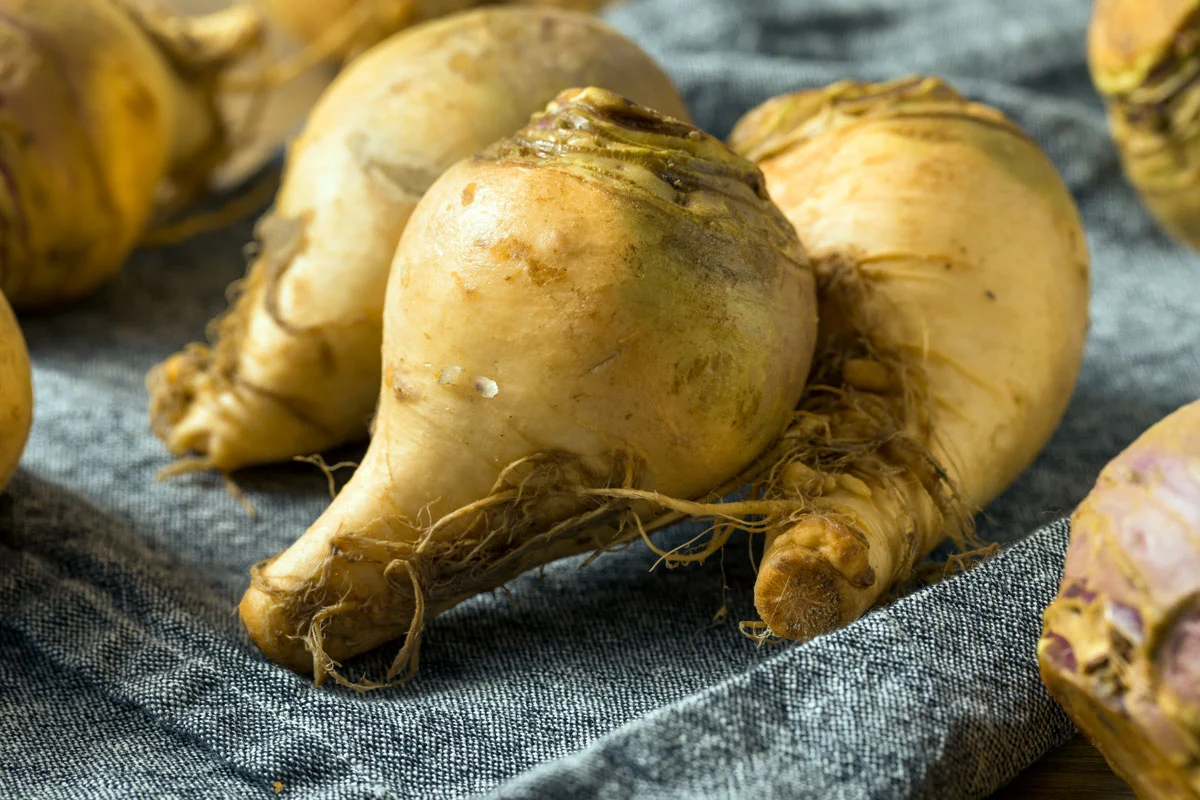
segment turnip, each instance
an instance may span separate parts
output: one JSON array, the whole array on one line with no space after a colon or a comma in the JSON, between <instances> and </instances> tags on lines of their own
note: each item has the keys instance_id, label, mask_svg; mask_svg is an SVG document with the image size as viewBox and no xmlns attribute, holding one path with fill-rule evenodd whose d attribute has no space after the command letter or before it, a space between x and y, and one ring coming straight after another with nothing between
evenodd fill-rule
<instances>
[{"instance_id":1,"label":"turnip","mask_svg":"<svg viewBox=\"0 0 1200 800\"><path fill-rule=\"evenodd\" d=\"M317 50L319 54L345 58L370 47L404 28L483 5L526 5L555 7L584 11L597 10L609 0L258 0L259 4L280 27Z\"/></svg>"},{"instance_id":2,"label":"turnip","mask_svg":"<svg viewBox=\"0 0 1200 800\"><path fill-rule=\"evenodd\" d=\"M1064 576L1058 597L1047 609L1038 653L1042 675L1053 695L1140 798L1200 799L1200 400L1181 409L1154 426L1104 469L1095 487L1073 515Z\"/></svg>"},{"instance_id":3,"label":"turnip","mask_svg":"<svg viewBox=\"0 0 1200 800\"><path fill-rule=\"evenodd\" d=\"M0 96L3 100L0 163L0 288L15 308L48 306L82 296L114 274L136 243L159 199L187 200L196 194L229 150L228 132L215 106L214 93L221 75L259 42L259 19L245 8L234 8L205 17L184 18L138 0L0 0Z\"/></svg>"},{"instance_id":4,"label":"turnip","mask_svg":"<svg viewBox=\"0 0 1200 800\"><path fill-rule=\"evenodd\" d=\"M658 503L625 500L622 489L655 497L704 498L750 465L785 428L802 390L817 332L812 271L793 230L767 197L761 173L719 140L602 89L566 91L522 131L448 170L420 201L398 247L388 286L379 409L370 447L355 475L324 514L291 548L257 568L239 610L248 633L268 657L291 668L341 678L335 662L408 634L388 678L411 676L423 626L433 615L552 560L637 537L641 518L659 513Z\"/></svg>"},{"instance_id":5,"label":"turnip","mask_svg":"<svg viewBox=\"0 0 1200 800\"><path fill-rule=\"evenodd\" d=\"M1088 40L1088 58L1093 81L1107 104L1109 124L1127 176L1149 209L1172 235L1194 247L1200 247L1200 121L1196 111L1199 94L1200 62L1197 58L1197 43L1200 39L1200 8L1194 0L1096 0Z\"/></svg>"},{"instance_id":6,"label":"turnip","mask_svg":"<svg viewBox=\"0 0 1200 800\"><path fill-rule=\"evenodd\" d=\"M758 489L766 501L794 500L791 511L766 517L765 550L755 585L756 608L772 634L793 639L809 638L854 620L912 574L913 569L941 540L970 532L970 517L1011 482L1042 448L1064 412L1081 363L1088 322L1089 264L1084 235L1073 201L1051 162L1018 126L990 107L967 102L950 87L934 79L915 78L874 85L847 82L777 98L752 111L735 129L732 145L761 164L771 196L796 228L817 273L821 328L813 377L784 443L784 454Z\"/></svg>"},{"instance_id":7,"label":"turnip","mask_svg":"<svg viewBox=\"0 0 1200 800\"><path fill-rule=\"evenodd\" d=\"M672 85L646 54L591 16L551 9L494 9L469 12L405 31L354 62L325 94L289 156L285 179L274 208L260 224L258 255L233 309L216 323L214 346L193 345L155 369L149 377L153 426L175 454L197 453L199 460L183 463L229 471L248 465L285 460L365 438L379 389L384 290L396 246L417 201L434 180L453 163L516 131L561 90L580 85L600 85L679 118L687 113Z\"/></svg>"},{"instance_id":8,"label":"turnip","mask_svg":"<svg viewBox=\"0 0 1200 800\"><path fill-rule=\"evenodd\" d=\"M33 400L29 357L21 331L10 307L2 294L0 294L0 491L6 486L14 474L28 436L32 420Z\"/></svg>"}]
</instances>

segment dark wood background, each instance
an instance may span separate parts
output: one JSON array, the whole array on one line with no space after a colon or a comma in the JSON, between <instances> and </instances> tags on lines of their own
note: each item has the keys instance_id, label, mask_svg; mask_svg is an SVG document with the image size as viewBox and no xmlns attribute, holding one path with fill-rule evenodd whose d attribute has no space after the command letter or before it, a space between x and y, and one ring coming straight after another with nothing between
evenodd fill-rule
<instances>
[{"instance_id":1,"label":"dark wood background","mask_svg":"<svg viewBox=\"0 0 1200 800\"><path fill-rule=\"evenodd\" d=\"M993 800L1122 800L1136 800L1132 789L1114 774L1098 751L1080 735L1066 745L1050 753L993 796Z\"/></svg>"}]
</instances>

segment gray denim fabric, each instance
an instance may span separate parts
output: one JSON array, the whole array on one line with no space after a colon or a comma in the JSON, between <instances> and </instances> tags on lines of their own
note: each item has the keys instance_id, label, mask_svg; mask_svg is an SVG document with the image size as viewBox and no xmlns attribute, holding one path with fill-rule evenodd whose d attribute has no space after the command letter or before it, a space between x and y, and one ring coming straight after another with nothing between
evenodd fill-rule
<instances>
[{"instance_id":1,"label":"gray denim fabric","mask_svg":"<svg viewBox=\"0 0 1200 800\"><path fill-rule=\"evenodd\" d=\"M118 280L84 304L22 320L36 365L37 421L21 472L0 500L0 798L271 797L316 798L488 796L510 798L945 798L985 796L1072 732L1041 687L1033 660L1041 609L1054 594L1067 536L1060 520L1086 492L1100 467L1153 421L1200 394L1200 259L1159 234L1123 182L1083 65L1087 0L648 0L609 13L616 25L649 47L677 77L701 125L723 136L742 112L771 94L848 77L882 79L917 70L937 73L1014 116L1047 148L1066 176L1088 223L1095 275L1094 321L1085 369L1067 419L1040 460L979 518L984 535L1016 545L980 568L874 612L846 630L805 645L754 647L731 622L751 617L752 575L743 538L703 568L652 571L654 556L639 544L580 568L579 558L513 582L513 601L500 591L465 603L430 624L419 677L406 687L364 696L312 682L266 663L241 632L234 612L251 564L289 544L327 503L324 477L303 465L249 471L238 478L260 513L252 523L212 475L153 482L169 458L147 429L145 370L202 332L206 321L224 307L225 285L242 274L250 221L179 247L138 254ZM356 666L378 672L390 654L381 652ZM730 621L713 624L726 594Z\"/></svg>"}]
</instances>

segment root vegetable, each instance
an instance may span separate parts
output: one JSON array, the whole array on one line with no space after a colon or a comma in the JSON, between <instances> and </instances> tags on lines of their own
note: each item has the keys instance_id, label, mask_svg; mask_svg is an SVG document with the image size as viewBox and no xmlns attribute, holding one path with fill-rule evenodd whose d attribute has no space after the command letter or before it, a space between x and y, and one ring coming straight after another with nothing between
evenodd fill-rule
<instances>
[{"instance_id":1,"label":"root vegetable","mask_svg":"<svg viewBox=\"0 0 1200 800\"><path fill-rule=\"evenodd\" d=\"M334 37L328 46L332 56L345 59L367 49L406 27L480 5L479 0L259 0L259 4L275 23L302 42L319 44L324 37Z\"/></svg>"},{"instance_id":2,"label":"root vegetable","mask_svg":"<svg viewBox=\"0 0 1200 800\"><path fill-rule=\"evenodd\" d=\"M1009 484L1041 450L1065 410L1081 362L1088 320L1089 270L1084 234L1072 200L1052 164L1032 140L996 110L965 101L951 87L932 79L911 78L878 85L844 83L774 99L748 114L732 135L733 148L760 162L771 195L804 241L817 275L821 328L813 379L785 440L785 452L759 490L767 500L793 500L792 511L769 519L764 554L756 582L755 605L771 633L793 639L808 638L849 623L886 595L943 539L968 532L970 516Z\"/></svg>"},{"instance_id":3,"label":"root vegetable","mask_svg":"<svg viewBox=\"0 0 1200 800\"><path fill-rule=\"evenodd\" d=\"M258 0L265 11L279 26L300 40L318 47L324 45L333 56L345 58L373 46L404 28L480 6L496 4L497 0ZM502 4L545 6L584 11L595 11L609 0L500 0Z\"/></svg>"},{"instance_id":4,"label":"root vegetable","mask_svg":"<svg viewBox=\"0 0 1200 800\"><path fill-rule=\"evenodd\" d=\"M514 132L561 90L580 85L601 85L677 117L687 113L672 85L646 54L591 16L549 9L494 9L466 13L405 32L357 60L328 91L290 152L286 176L274 209L259 225L259 253L232 311L217 323L214 347L194 345L169 359L149 375L152 425L174 454L199 453L203 466L229 471L248 465L284 460L365 438L378 393L384 292L393 255L413 207L436 178L455 162Z\"/></svg>"},{"instance_id":5,"label":"root vegetable","mask_svg":"<svg viewBox=\"0 0 1200 800\"><path fill-rule=\"evenodd\" d=\"M1153 427L1103 470L1095 487L1072 517L1071 538L1060 593L1044 614L1044 631L1038 652L1042 676L1053 695L1139 797L1185 800L1200 799L1200 401L1184 407Z\"/></svg>"},{"instance_id":6,"label":"root vegetable","mask_svg":"<svg viewBox=\"0 0 1200 800\"><path fill-rule=\"evenodd\" d=\"M0 490L3 490L13 476L27 440L32 420L33 400L29 357L20 328L4 296L0 293Z\"/></svg>"},{"instance_id":7,"label":"root vegetable","mask_svg":"<svg viewBox=\"0 0 1200 800\"><path fill-rule=\"evenodd\" d=\"M518 134L453 167L425 194L402 238L388 285L380 405L370 449L353 478L322 517L288 550L258 568L239 609L248 633L269 658L295 669L338 677L335 662L404 635L408 638L388 677L412 675L422 628L433 615L551 560L612 545L637 535L636 513L652 513L658 506L625 500L620 490L638 490L685 498L702 496L749 466L783 429L801 393L816 335L812 274L796 235L767 197L760 172L713 138L601 89L568 90Z\"/></svg>"},{"instance_id":8,"label":"root vegetable","mask_svg":"<svg viewBox=\"0 0 1200 800\"><path fill-rule=\"evenodd\" d=\"M16 308L43 307L80 297L113 275L136 243L166 185L177 199L195 195L229 149L225 128L213 102L218 77L256 44L261 30L257 17L245 9L232 9L206 17L182 18L138 0L0 0L0 98L0 172L0 288Z\"/></svg>"},{"instance_id":9,"label":"root vegetable","mask_svg":"<svg viewBox=\"0 0 1200 800\"><path fill-rule=\"evenodd\" d=\"M1195 110L1200 93L1200 7L1196 0L1096 0L1089 32L1088 53L1092 79L1106 102L1111 133L1120 153L1126 175L1152 213L1173 236L1200 249L1200 125Z\"/></svg>"}]
</instances>

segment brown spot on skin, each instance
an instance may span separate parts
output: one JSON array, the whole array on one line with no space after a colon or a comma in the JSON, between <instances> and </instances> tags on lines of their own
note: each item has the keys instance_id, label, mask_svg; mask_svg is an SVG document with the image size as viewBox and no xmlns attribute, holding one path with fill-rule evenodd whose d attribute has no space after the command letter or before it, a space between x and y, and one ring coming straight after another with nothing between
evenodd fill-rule
<instances>
[{"instance_id":1,"label":"brown spot on skin","mask_svg":"<svg viewBox=\"0 0 1200 800\"><path fill-rule=\"evenodd\" d=\"M471 300L478 298L478 290L473 286L467 283L463 278L459 272L452 272L451 274L454 279L457 286L463 293L466 299Z\"/></svg>"},{"instance_id":2,"label":"brown spot on skin","mask_svg":"<svg viewBox=\"0 0 1200 800\"><path fill-rule=\"evenodd\" d=\"M998 298L993 291L989 290L985 290L985 295L989 300L994 301Z\"/></svg>"},{"instance_id":3,"label":"brown spot on skin","mask_svg":"<svg viewBox=\"0 0 1200 800\"><path fill-rule=\"evenodd\" d=\"M684 387L701 374L703 370L708 364L708 357L701 357L692 361L690 365L683 361L677 362L674 379L672 385L672 391L676 394L680 393Z\"/></svg>"},{"instance_id":4,"label":"brown spot on skin","mask_svg":"<svg viewBox=\"0 0 1200 800\"><path fill-rule=\"evenodd\" d=\"M547 43L553 41L557 34L557 30L558 26L555 19L551 18L544 18L542 22L540 33L541 40Z\"/></svg>"},{"instance_id":5,"label":"brown spot on skin","mask_svg":"<svg viewBox=\"0 0 1200 800\"><path fill-rule=\"evenodd\" d=\"M755 418L762 403L763 397L761 389L755 388L746 390L738 400L735 425L742 428Z\"/></svg>"},{"instance_id":6,"label":"brown spot on skin","mask_svg":"<svg viewBox=\"0 0 1200 800\"><path fill-rule=\"evenodd\" d=\"M706 356L696 358L685 376L685 381L690 382L696 379L708 369L710 359Z\"/></svg>"},{"instance_id":7,"label":"brown spot on skin","mask_svg":"<svg viewBox=\"0 0 1200 800\"><path fill-rule=\"evenodd\" d=\"M546 263L535 256L533 250L527 243L511 237L507 237L489 248L491 255L499 261L520 262L535 285L539 287L565 280L567 276L566 270ZM511 280L516 273L506 276L505 280Z\"/></svg>"},{"instance_id":8,"label":"brown spot on skin","mask_svg":"<svg viewBox=\"0 0 1200 800\"><path fill-rule=\"evenodd\" d=\"M463 190L461 198L462 206L466 207L470 205L474 202L477 184L473 182L467 185Z\"/></svg>"},{"instance_id":9,"label":"brown spot on skin","mask_svg":"<svg viewBox=\"0 0 1200 800\"><path fill-rule=\"evenodd\" d=\"M407 385L402 379L396 366L392 365L388 365L384 371L384 385L387 386L398 400L415 400L417 396L416 391Z\"/></svg>"},{"instance_id":10,"label":"brown spot on skin","mask_svg":"<svg viewBox=\"0 0 1200 800\"><path fill-rule=\"evenodd\" d=\"M464 52L458 52L449 61L450 68L469 82L478 82L482 80L484 76L479 64Z\"/></svg>"},{"instance_id":11,"label":"brown spot on skin","mask_svg":"<svg viewBox=\"0 0 1200 800\"><path fill-rule=\"evenodd\" d=\"M136 81L132 81L128 91L123 99L125 107L132 117L140 121L151 122L157 118L159 109L154 97L145 87Z\"/></svg>"}]
</instances>

